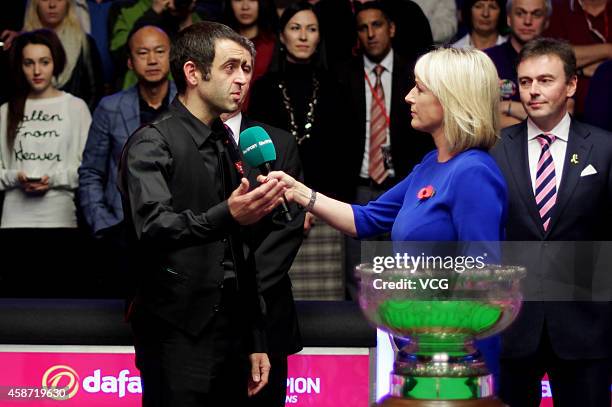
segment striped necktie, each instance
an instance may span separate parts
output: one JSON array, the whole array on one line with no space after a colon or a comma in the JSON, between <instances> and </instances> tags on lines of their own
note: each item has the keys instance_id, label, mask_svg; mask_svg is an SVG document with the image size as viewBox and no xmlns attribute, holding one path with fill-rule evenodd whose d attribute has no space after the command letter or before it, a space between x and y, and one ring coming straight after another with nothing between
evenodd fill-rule
<instances>
[{"instance_id":1,"label":"striped necktie","mask_svg":"<svg viewBox=\"0 0 612 407\"><path fill-rule=\"evenodd\" d=\"M550 145L554 142L556 137L551 134L540 134L536 138L541 147L541 153L537 164L536 177L535 199L542 222L544 231L547 231L550 222L552 210L556 202L557 196L556 179L554 163L550 150Z\"/></svg>"},{"instance_id":2,"label":"striped necktie","mask_svg":"<svg viewBox=\"0 0 612 407\"><path fill-rule=\"evenodd\" d=\"M378 184L380 184L388 177L388 172L384 166L384 160L382 152L382 146L386 143L387 137L387 127L388 129L387 116L385 110L385 98L381 80L381 76L385 68L379 64L374 69L376 76L376 80L372 95L370 114L370 134L369 157L369 172L370 178Z\"/></svg>"}]
</instances>

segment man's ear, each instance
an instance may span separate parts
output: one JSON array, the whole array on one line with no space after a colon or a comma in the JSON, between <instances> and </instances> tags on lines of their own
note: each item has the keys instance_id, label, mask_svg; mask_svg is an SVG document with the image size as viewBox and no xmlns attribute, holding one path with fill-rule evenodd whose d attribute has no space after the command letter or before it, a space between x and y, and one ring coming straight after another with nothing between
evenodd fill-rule
<instances>
[{"instance_id":1,"label":"man's ear","mask_svg":"<svg viewBox=\"0 0 612 407\"><path fill-rule=\"evenodd\" d=\"M390 38L394 38L396 30L396 27L394 22L390 21L389 25L390 27Z\"/></svg>"},{"instance_id":2,"label":"man's ear","mask_svg":"<svg viewBox=\"0 0 612 407\"><path fill-rule=\"evenodd\" d=\"M183 66L183 72L187 84L193 87L197 86L199 81L198 76L198 71L193 61L187 61Z\"/></svg>"},{"instance_id":3,"label":"man's ear","mask_svg":"<svg viewBox=\"0 0 612 407\"><path fill-rule=\"evenodd\" d=\"M131 54L127 59L127 66L129 70L134 70L132 61L131 56Z\"/></svg>"},{"instance_id":4,"label":"man's ear","mask_svg":"<svg viewBox=\"0 0 612 407\"><path fill-rule=\"evenodd\" d=\"M568 82L567 87L567 97L569 98L573 97L576 92L578 79L577 75L573 75Z\"/></svg>"}]
</instances>

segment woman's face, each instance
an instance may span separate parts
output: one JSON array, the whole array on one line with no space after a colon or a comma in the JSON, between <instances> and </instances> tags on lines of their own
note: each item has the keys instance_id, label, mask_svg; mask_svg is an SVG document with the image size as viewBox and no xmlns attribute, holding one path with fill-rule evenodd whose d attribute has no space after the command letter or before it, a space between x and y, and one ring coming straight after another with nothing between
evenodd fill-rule
<instances>
[{"instance_id":1,"label":"woman's face","mask_svg":"<svg viewBox=\"0 0 612 407\"><path fill-rule=\"evenodd\" d=\"M231 0L231 6L234 14L236 18L240 25L245 26L251 26L256 24L258 18L259 6L258 0Z\"/></svg>"},{"instance_id":2,"label":"woman's face","mask_svg":"<svg viewBox=\"0 0 612 407\"><path fill-rule=\"evenodd\" d=\"M67 14L68 10L68 0L39 0L37 10L40 19L44 27L53 29L60 25Z\"/></svg>"},{"instance_id":3,"label":"woman's face","mask_svg":"<svg viewBox=\"0 0 612 407\"><path fill-rule=\"evenodd\" d=\"M281 33L280 39L287 51L287 59L292 62L308 62L316 50L320 40L319 25L316 15L310 10L304 10L297 13L290 19Z\"/></svg>"},{"instance_id":4,"label":"woman's face","mask_svg":"<svg viewBox=\"0 0 612 407\"><path fill-rule=\"evenodd\" d=\"M411 114L412 118L411 125L415 129L433 134L443 127L444 111L439 99L416 77L416 84L406 96L405 101L411 105Z\"/></svg>"},{"instance_id":5,"label":"woman's face","mask_svg":"<svg viewBox=\"0 0 612 407\"><path fill-rule=\"evenodd\" d=\"M22 51L22 67L26 80L31 88L31 92L35 94L42 94L52 86L54 63L50 49L46 45L38 44L27 44Z\"/></svg>"},{"instance_id":6,"label":"woman's face","mask_svg":"<svg viewBox=\"0 0 612 407\"><path fill-rule=\"evenodd\" d=\"M485 34L493 32L497 30L497 25L501 10L498 4L495 0L479 0L475 2L471 9L473 30Z\"/></svg>"}]
</instances>

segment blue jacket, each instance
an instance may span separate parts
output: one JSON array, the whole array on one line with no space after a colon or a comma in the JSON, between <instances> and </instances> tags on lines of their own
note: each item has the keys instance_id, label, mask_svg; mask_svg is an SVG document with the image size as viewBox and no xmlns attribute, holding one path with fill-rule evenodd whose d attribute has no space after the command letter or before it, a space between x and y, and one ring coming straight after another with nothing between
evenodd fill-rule
<instances>
[{"instance_id":1,"label":"blue jacket","mask_svg":"<svg viewBox=\"0 0 612 407\"><path fill-rule=\"evenodd\" d=\"M96 236L101 236L100 231L118 224L123 220L123 212L120 194L117 188L117 177L118 165L123 147L129 136L140 127L139 99L137 85L125 90L103 98L94 112L86 145L83 154L82 164L79 169L79 202L86 222ZM169 100L173 100L176 93L174 83L170 81Z\"/></svg>"}]
</instances>

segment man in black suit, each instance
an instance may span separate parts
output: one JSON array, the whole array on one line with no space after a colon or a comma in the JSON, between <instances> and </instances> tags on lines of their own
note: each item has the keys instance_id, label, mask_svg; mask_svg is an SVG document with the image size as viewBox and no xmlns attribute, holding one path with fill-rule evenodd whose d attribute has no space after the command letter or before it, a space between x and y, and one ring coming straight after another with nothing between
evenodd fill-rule
<instances>
[{"instance_id":1,"label":"man in black suit","mask_svg":"<svg viewBox=\"0 0 612 407\"><path fill-rule=\"evenodd\" d=\"M120 179L126 224L131 235L139 286L130 317L135 338L136 363L142 374L144 406L201 406L246 405L247 393L254 394L266 384L270 366L267 355L253 256L248 250L250 243L248 225L252 225L271 212L282 200L283 184L267 183L249 191L250 183L235 170L234 147L219 117L223 113L237 109L251 78L254 49L253 44L222 24L202 21L179 32L171 52L171 67L178 94L166 112L153 122L139 129L129 140L124 150L120 167ZM247 359L248 353L251 364L250 375Z\"/></svg>"},{"instance_id":2,"label":"man in black suit","mask_svg":"<svg viewBox=\"0 0 612 407\"><path fill-rule=\"evenodd\" d=\"M506 178L510 198L506 234L507 240L520 241L521 261L528 266L524 284L526 299L516 321L502 336L502 347L500 393L502 400L512 407L539 406L541 395L540 379L547 372L556 406L610 406L610 359L612 348L612 309L609 302L589 301L586 296L575 298L578 288L592 288L594 252L586 241L611 240L612 184L612 134L574 120L567 112L566 100L574 95L577 86L576 59L571 47L566 42L540 37L526 44L519 54L518 78L521 101L528 115L528 120L503 130L501 140L492 152Z\"/></svg>"},{"instance_id":3,"label":"man in black suit","mask_svg":"<svg viewBox=\"0 0 612 407\"><path fill-rule=\"evenodd\" d=\"M276 214L269 215L251 229L252 247L255 247L254 256L260 295L265 305L263 317L271 367L268 383L259 393L250 398L247 405L253 407L284 407L286 398L287 362L288 355L299 352L302 348L301 340L291 283L288 273L303 240L304 212L291 202L289 208L293 221L287 222ZM272 165L272 170L283 170L297 179L303 180L303 173L295 138L287 131L251 120L238 108L235 112L220 116L238 144L239 134L248 128L256 126L262 126L269 135L275 147L277 158ZM244 175L252 185L257 183L257 176L262 173L259 169L250 167L246 162L242 164Z\"/></svg>"},{"instance_id":4,"label":"man in black suit","mask_svg":"<svg viewBox=\"0 0 612 407\"><path fill-rule=\"evenodd\" d=\"M344 155L353 177L349 180L355 187L354 201L360 205L375 199L406 176L425 154L435 148L430 137L412 129L410 107L404 100L409 91L414 87L414 76L413 71L417 55L401 55L394 51L392 44L396 28L384 5L377 1L362 3L355 3L355 17L360 47L363 53L352 60L340 73L341 80L348 81L345 85L350 91L350 102L354 120L359 131L353 138ZM360 262L360 242L351 238L346 238L346 280L347 296L356 299L356 285L354 275L354 266ZM376 143L377 137L381 137L383 141Z\"/></svg>"}]
</instances>

